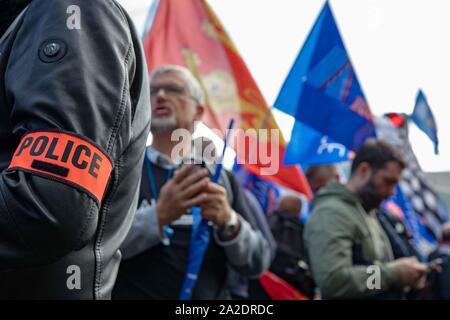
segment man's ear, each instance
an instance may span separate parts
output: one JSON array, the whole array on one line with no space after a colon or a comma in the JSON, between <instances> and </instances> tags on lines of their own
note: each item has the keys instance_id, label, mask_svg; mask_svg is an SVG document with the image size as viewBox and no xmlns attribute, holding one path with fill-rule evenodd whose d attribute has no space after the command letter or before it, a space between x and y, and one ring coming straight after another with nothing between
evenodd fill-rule
<instances>
[{"instance_id":1,"label":"man's ear","mask_svg":"<svg viewBox=\"0 0 450 320\"><path fill-rule=\"evenodd\" d=\"M193 120L199 121L201 120L205 111L205 106L199 104L196 106L196 110L195 119Z\"/></svg>"},{"instance_id":2,"label":"man's ear","mask_svg":"<svg viewBox=\"0 0 450 320\"><path fill-rule=\"evenodd\" d=\"M369 181L372 173L372 169L368 163L367 162L363 162L359 165L358 170L358 172L361 180L365 183Z\"/></svg>"}]
</instances>

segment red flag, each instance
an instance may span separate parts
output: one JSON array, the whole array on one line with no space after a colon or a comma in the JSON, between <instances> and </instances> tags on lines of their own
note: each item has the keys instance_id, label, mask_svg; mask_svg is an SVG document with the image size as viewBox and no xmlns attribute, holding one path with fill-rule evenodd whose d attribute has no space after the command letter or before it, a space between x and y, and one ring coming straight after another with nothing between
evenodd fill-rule
<instances>
[{"instance_id":1,"label":"red flag","mask_svg":"<svg viewBox=\"0 0 450 320\"><path fill-rule=\"evenodd\" d=\"M259 281L262 287L272 300L309 300L308 298L295 288L285 281L273 273L268 271L259 277Z\"/></svg>"},{"instance_id":2,"label":"red flag","mask_svg":"<svg viewBox=\"0 0 450 320\"><path fill-rule=\"evenodd\" d=\"M269 108L244 62L219 21L205 0L160 0L151 28L144 40L144 46L149 72L163 65L172 64L181 65L189 68L199 81L205 91L207 106L203 122L212 129L219 129L222 137L231 118L236 119L237 127L243 130L235 136L232 144L236 150L239 163L244 165L250 171L276 183L305 194L311 198L311 192L308 184L298 166L284 166L282 162L284 155L286 144Z\"/></svg>"}]
</instances>

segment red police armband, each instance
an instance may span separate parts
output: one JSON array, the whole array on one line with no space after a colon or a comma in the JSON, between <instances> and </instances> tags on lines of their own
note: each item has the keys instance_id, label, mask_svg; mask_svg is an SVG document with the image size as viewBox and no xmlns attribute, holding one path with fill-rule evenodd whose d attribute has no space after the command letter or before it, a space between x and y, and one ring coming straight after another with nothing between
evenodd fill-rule
<instances>
[{"instance_id":1,"label":"red police armband","mask_svg":"<svg viewBox=\"0 0 450 320\"><path fill-rule=\"evenodd\" d=\"M78 188L82 191L86 192L100 203L102 199L107 186L112 169L112 162L108 155L104 153L101 149L85 138L75 134L58 131L35 131L24 135L9 165L8 170L21 170L53 179Z\"/></svg>"}]
</instances>

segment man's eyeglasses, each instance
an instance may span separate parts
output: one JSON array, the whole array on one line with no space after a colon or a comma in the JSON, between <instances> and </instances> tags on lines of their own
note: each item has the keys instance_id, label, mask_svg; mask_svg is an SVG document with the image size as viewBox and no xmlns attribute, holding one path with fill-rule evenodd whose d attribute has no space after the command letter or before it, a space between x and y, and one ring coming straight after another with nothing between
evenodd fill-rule
<instances>
[{"instance_id":1,"label":"man's eyeglasses","mask_svg":"<svg viewBox=\"0 0 450 320\"><path fill-rule=\"evenodd\" d=\"M190 98L194 100L195 102L199 103L199 101L194 97L187 93L185 88L177 86L178 85L162 85L160 86L151 86L150 88L150 92L151 96L155 96L158 94L160 90L162 90L168 95L176 97L183 96L189 97Z\"/></svg>"}]
</instances>

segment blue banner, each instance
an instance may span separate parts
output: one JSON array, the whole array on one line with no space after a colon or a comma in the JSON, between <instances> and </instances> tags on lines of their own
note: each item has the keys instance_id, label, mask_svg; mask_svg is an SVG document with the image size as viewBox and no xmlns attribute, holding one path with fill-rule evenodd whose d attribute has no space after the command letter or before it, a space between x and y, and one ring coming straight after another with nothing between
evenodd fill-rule
<instances>
[{"instance_id":1,"label":"blue banner","mask_svg":"<svg viewBox=\"0 0 450 320\"><path fill-rule=\"evenodd\" d=\"M356 151L368 137L375 137L375 130L371 113L351 62L342 40L330 7L327 1L321 12L301 51L285 81L274 106L278 109L294 117L302 123L312 128L333 140L344 145L350 150Z\"/></svg>"},{"instance_id":2,"label":"blue banner","mask_svg":"<svg viewBox=\"0 0 450 320\"><path fill-rule=\"evenodd\" d=\"M263 179L259 176L255 175L251 173L245 168L236 163L236 160L233 167L233 172L236 178L241 184L245 188L249 190L255 197L258 201L265 214L271 213L277 209L280 196L281 196L281 190L279 186L273 183Z\"/></svg>"},{"instance_id":3,"label":"blue banner","mask_svg":"<svg viewBox=\"0 0 450 320\"><path fill-rule=\"evenodd\" d=\"M311 165L320 165L337 163L349 161L349 154L348 150L344 145L335 142L330 138L302 123L296 120L291 136L291 139L289 143L285 154L284 161L284 165L292 165L299 164L304 171Z\"/></svg>"}]
</instances>

